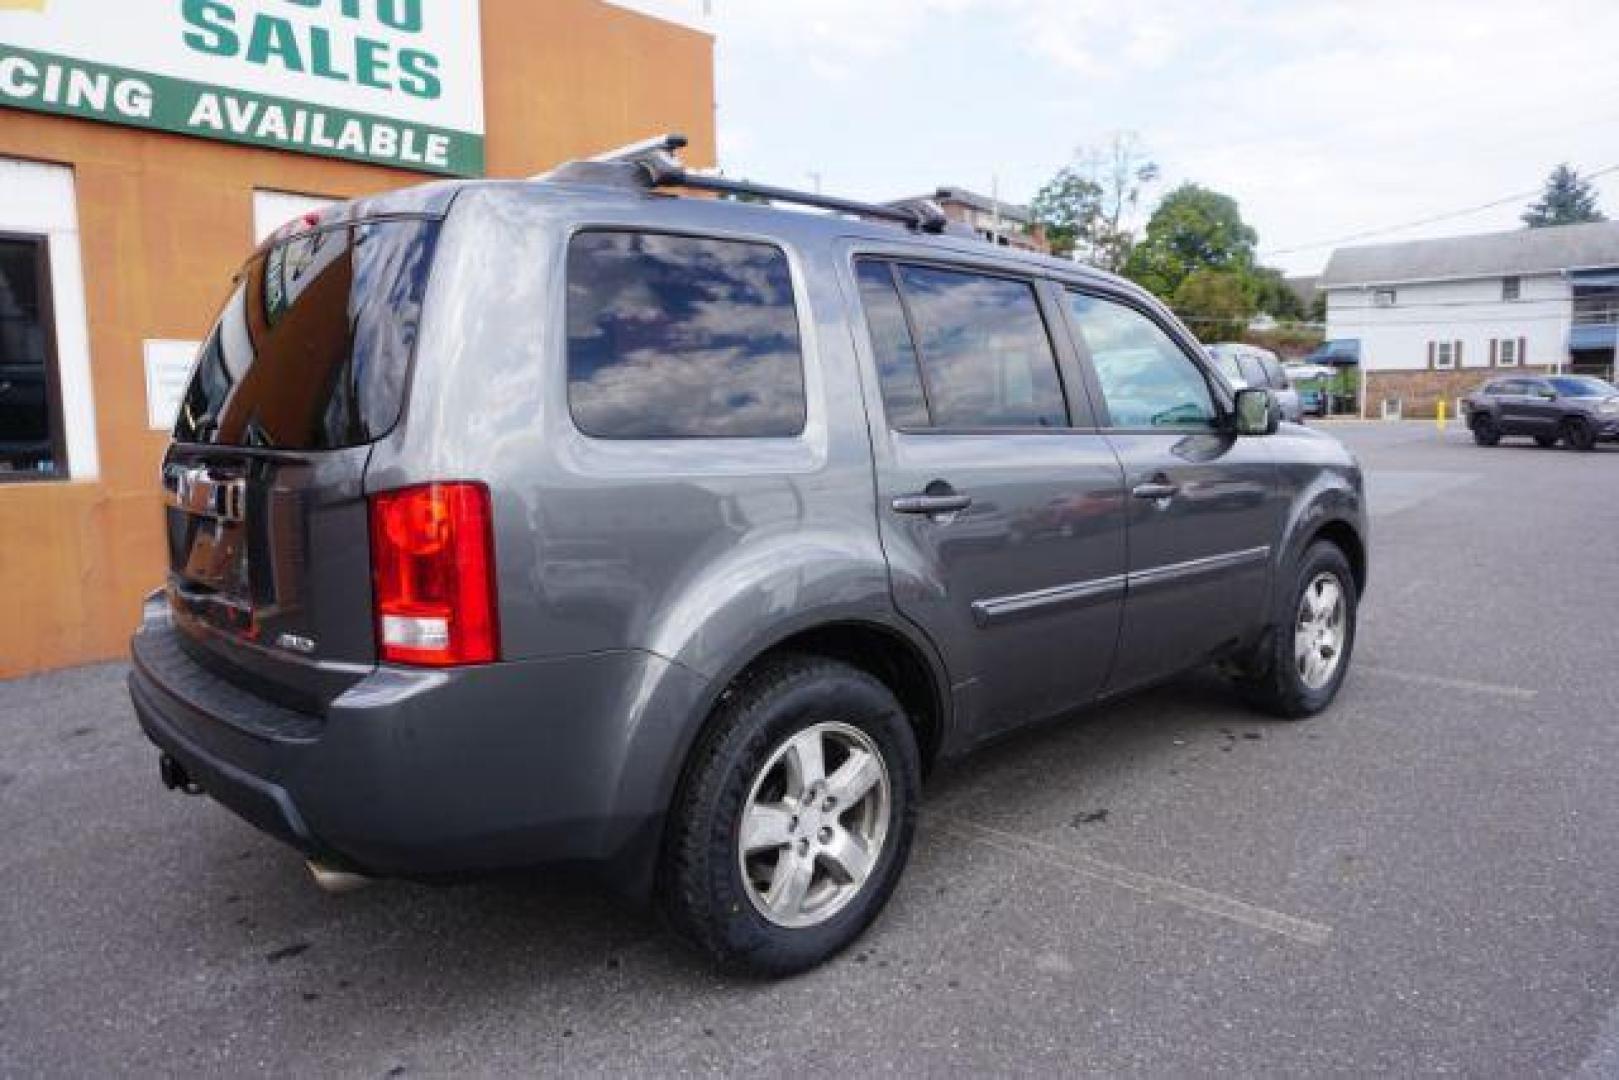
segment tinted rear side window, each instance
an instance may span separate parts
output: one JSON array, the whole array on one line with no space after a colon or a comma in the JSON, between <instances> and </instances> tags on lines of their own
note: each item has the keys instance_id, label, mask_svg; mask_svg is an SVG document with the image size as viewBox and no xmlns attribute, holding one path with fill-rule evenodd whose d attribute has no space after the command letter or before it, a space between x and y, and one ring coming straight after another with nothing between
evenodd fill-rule
<instances>
[{"instance_id":1,"label":"tinted rear side window","mask_svg":"<svg viewBox=\"0 0 1619 1080\"><path fill-rule=\"evenodd\" d=\"M576 424L587 435L617 439L793 436L803 430L806 412L801 343L788 262L780 248L757 243L625 231L589 231L572 238L567 257L567 350L569 406Z\"/></svg>"},{"instance_id":2,"label":"tinted rear side window","mask_svg":"<svg viewBox=\"0 0 1619 1080\"><path fill-rule=\"evenodd\" d=\"M1062 427L1069 421L1050 340L1031 284L1026 282L924 266L900 265L899 274L919 342L923 372L934 425L941 428Z\"/></svg>"},{"instance_id":3,"label":"tinted rear side window","mask_svg":"<svg viewBox=\"0 0 1619 1080\"><path fill-rule=\"evenodd\" d=\"M371 221L294 236L264 249L248 264L200 354L173 432L177 441L304 450L332 449L365 444L386 435L399 417L440 222L424 220Z\"/></svg>"},{"instance_id":4,"label":"tinted rear side window","mask_svg":"<svg viewBox=\"0 0 1619 1080\"><path fill-rule=\"evenodd\" d=\"M915 347L908 328L890 263L862 260L856 267L862 302L870 331L887 419L892 427L926 427L931 420L922 386Z\"/></svg>"}]
</instances>

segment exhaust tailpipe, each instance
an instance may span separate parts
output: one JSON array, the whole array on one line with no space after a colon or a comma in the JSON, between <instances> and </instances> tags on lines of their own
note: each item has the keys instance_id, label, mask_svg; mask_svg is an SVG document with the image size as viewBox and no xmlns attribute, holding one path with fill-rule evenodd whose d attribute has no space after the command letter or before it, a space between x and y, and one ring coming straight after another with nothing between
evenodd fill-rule
<instances>
[{"instance_id":1,"label":"exhaust tailpipe","mask_svg":"<svg viewBox=\"0 0 1619 1080\"><path fill-rule=\"evenodd\" d=\"M308 868L316 885L327 894L339 895L356 891L372 883L373 879L364 875L330 867L311 859L306 861Z\"/></svg>"},{"instance_id":2,"label":"exhaust tailpipe","mask_svg":"<svg viewBox=\"0 0 1619 1080\"><path fill-rule=\"evenodd\" d=\"M172 791L177 790L189 795L202 795L202 787L191 779L186 769L176 759L164 752L159 759L159 769L160 779L166 788Z\"/></svg>"}]
</instances>

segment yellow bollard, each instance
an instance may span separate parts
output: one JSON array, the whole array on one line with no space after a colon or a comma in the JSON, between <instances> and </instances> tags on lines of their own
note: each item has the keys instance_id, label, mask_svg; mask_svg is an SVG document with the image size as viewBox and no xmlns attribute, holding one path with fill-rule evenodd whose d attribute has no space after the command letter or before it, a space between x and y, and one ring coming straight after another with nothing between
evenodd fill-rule
<instances>
[{"instance_id":1,"label":"yellow bollard","mask_svg":"<svg viewBox=\"0 0 1619 1080\"><path fill-rule=\"evenodd\" d=\"M1441 435L1444 432L1446 423L1446 403L1444 399L1440 399L1437 403L1436 410L1436 426Z\"/></svg>"}]
</instances>

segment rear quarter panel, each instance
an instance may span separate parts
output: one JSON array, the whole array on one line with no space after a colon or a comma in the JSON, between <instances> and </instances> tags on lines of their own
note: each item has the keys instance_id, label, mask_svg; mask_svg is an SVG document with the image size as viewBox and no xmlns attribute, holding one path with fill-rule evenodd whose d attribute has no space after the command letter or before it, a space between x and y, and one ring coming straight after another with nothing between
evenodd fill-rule
<instances>
[{"instance_id":1,"label":"rear quarter panel","mask_svg":"<svg viewBox=\"0 0 1619 1080\"><path fill-rule=\"evenodd\" d=\"M503 656L515 660L622 649L647 649L710 678L722 674L756 643L813 618L891 617L887 580L875 530L874 487L854 355L829 254L813 228L796 233L780 214L696 200L640 199L576 189L492 185L467 189L452 208L434 270L410 403L395 436L374 455L367 484L375 490L431 479L476 479L489 484L494 502ZM572 423L567 398L564 261L570 235L591 226L652 229L772 243L786 251L793 277L804 356L807 420L803 434L790 438L611 440L586 437Z\"/></svg>"}]
</instances>

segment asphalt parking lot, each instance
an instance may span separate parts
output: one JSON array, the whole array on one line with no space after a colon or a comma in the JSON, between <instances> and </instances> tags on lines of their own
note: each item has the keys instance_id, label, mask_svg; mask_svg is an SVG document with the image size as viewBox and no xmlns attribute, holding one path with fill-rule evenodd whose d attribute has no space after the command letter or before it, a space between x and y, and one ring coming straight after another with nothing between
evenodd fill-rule
<instances>
[{"instance_id":1,"label":"asphalt parking lot","mask_svg":"<svg viewBox=\"0 0 1619 1080\"><path fill-rule=\"evenodd\" d=\"M340 898L317 892L296 856L209 803L164 793L113 664L0 684L0 1074L210 1073L343 1074L976 1073L1150 1075L1349 1073L1619 1076L1619 447L1584 455L1511 444L1489 451L1423 424L1334 426L1368 469L1374 523L1372 580L1354 666L1338 705L1313 723L1258 719L1204 676L1016 738L934 778L912 866L890 909L861 944L818 972L772 985L716 977L649 919L580 885L527 876L438 889L388 881Z\"/></svg>"}]
</instances>

